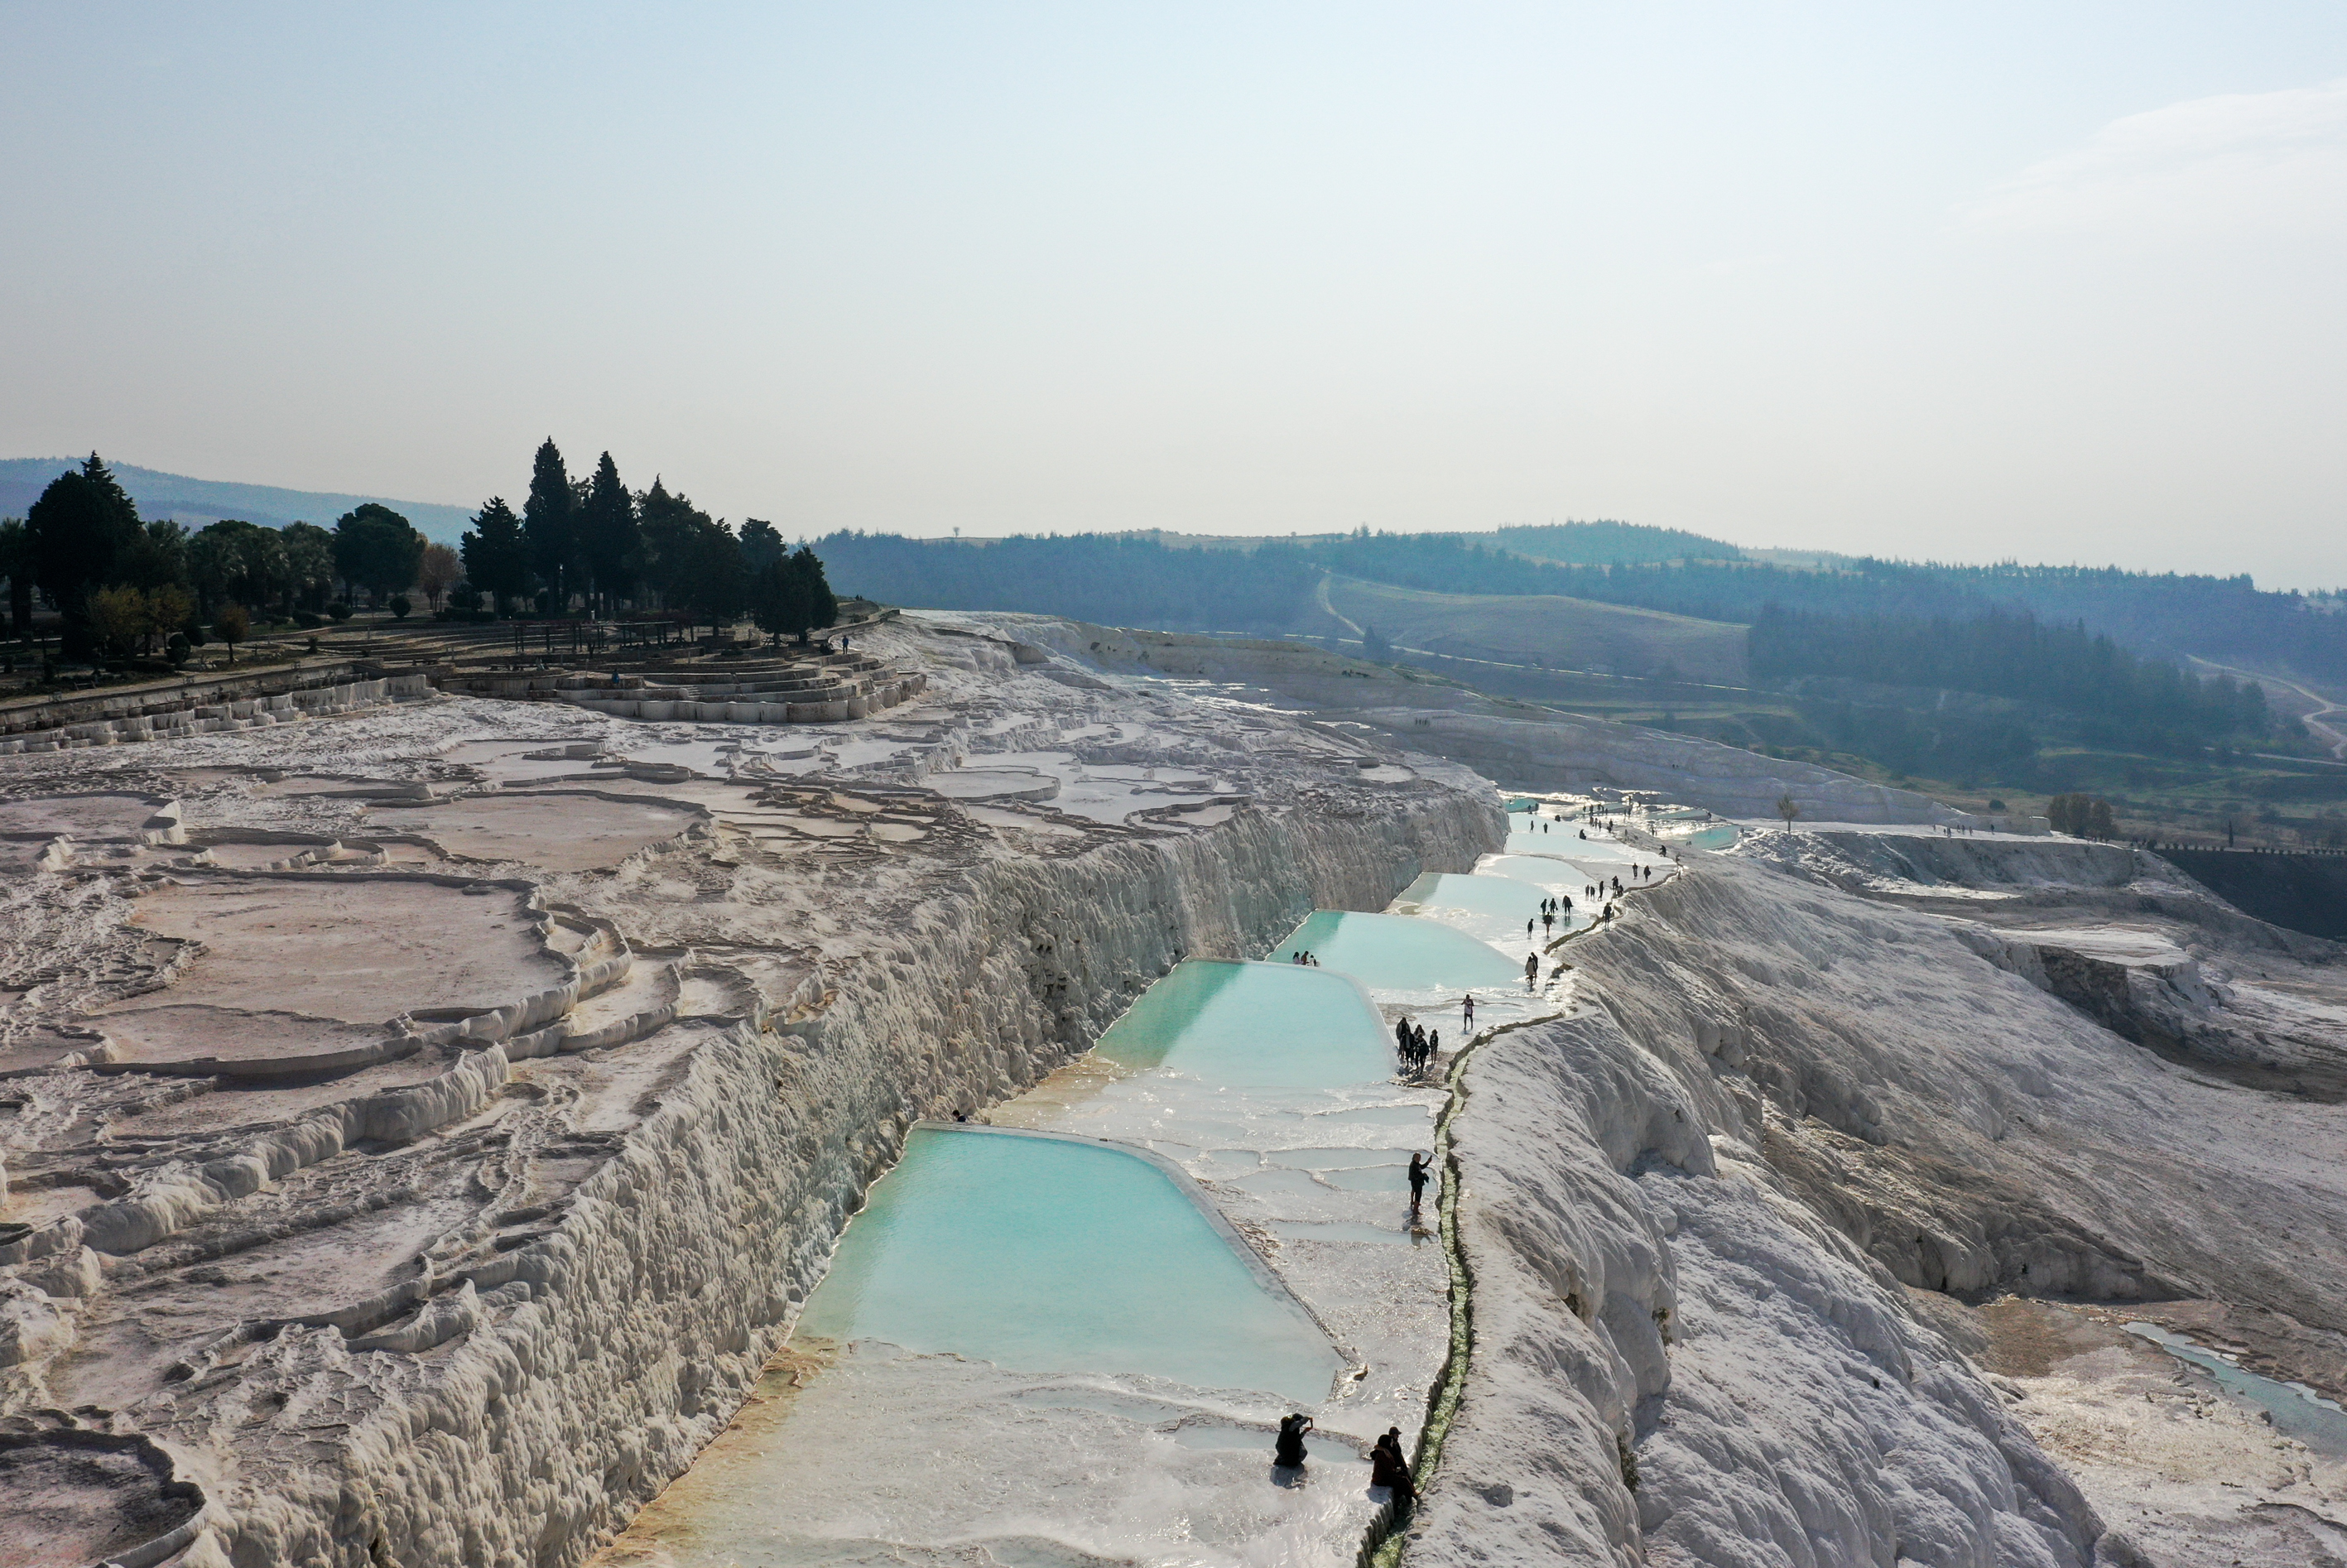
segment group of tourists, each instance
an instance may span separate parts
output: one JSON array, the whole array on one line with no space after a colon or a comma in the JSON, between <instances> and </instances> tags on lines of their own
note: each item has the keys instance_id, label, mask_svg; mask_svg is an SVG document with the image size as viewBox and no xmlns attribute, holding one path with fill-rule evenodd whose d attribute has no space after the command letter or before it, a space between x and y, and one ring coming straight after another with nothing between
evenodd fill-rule
<instances>
[{"instance_id":1,"label":"group of tourists","mask_svg":"<svg viewBox=\"0 0 2347 1568\"><path fill-rule=\"evenodd\" d=\"M1396 1031L1398 1058L1404 1073L1413 1077L1424 1070L1439 1051L1440 1040L1439 1030L1430 1032L1421 1025L1414 1025L1407 1017L1397 1021Z\"/></svg>"},{"instance_id":2,"label":"group of tourists","mask_svg":"<svg viewBox=\"0 0 2347 1568\"><path fill-rule=\"evenodd\" d=\"M1374 1444L1368 1457L1372 1469L1370 1486L1388 1488L1396 1508L1408 1508L1415 1500L1414 1478L1401 1447L1400 1429L1391 1426ZM1301 1471L1308 1459L1305 1437L1316 1429L1312 1419L1297 1411L1281 1419L1275 1444L1274 1466L1276 1470Z\"/></svg>"},{"instance_id":3,"label":"group of tourists","mask_svg":"<svg viewBox=\"0 0 2347 1568\"><path fill-rule=\"evenodd\" d=\"M1310 967L1320 967L1317 955L1306 950L1296 950L1291 953L1291 964Z\"/></svg>"},{"instance_id":4,"label":"group of tourists","mask_svg":"<svg viewBox=\"0 0 2347 1568\"><path fill-rule=\"evenodd\" d=\"M1573 905L1569 896L1542 899L1537 922L1532 919L1527 921L1527 938L1531 938L1536 922L1543 937L1552 936L1559 919L1568 920Z\"/></svg>"}]
</instances>

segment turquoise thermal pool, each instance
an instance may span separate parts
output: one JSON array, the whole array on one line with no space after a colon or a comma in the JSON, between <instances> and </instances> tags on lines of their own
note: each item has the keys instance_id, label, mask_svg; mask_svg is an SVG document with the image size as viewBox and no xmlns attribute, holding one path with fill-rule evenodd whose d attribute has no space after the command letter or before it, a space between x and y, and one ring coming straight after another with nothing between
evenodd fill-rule
<instances>
[{"instance_id":1,"label":"turquoise thermal pool","mask_svg":"<svg viewBox=\"0 0 2347 1568\"><path fill-rule=\"evenodd\" d=\"M1471 936L1436 922L1407 917L1322 910L1311 914L1276 950L1280 960L1299 950L1312 952L1322 965L1384 991L1412 991L1490 988L1522 984L1522 967Z\"/></svg>"},{"instance_id":2,"label":"turquoise thermal pool","mask_svg":"<svg viewBox=\"0 0 2347 1568\"><path fill-rule=\"evenodd\" d=\"M1583 824L1522 814L1510 814L1506 852L1510 856L1528 855L1564 856L1593 863L1655 862L1658 858L1653 851L1635 848ZM1578 835L1584 832L1590 835L1585 839Z\"/></svg>"},{"instance_id":3,"label":"turquoise thermal pool","mask_svg":"<svg viewBox=\"0 0 2347 1568\"><path fill-rule=\"evenodd\" d=\"M1593 880L1593 876L1561 859L1541 855L1509 855L1487 856L1478 867L1478 876L1504 877L1534 885L1544 892L1565 892L1581 901L1583 886Z\"/></svg>"},{"instance_id":4,"label":"turquoise thermal pool","mask_svg":"<svg viewBox=\"0 0 2347 1568\"><path fill-rule=\"evenodd\" d=\"M1393 1071L1388 1030L1359 985L1331 965L1325 968L1214 960L1186 960L1149 989L1102 1038L1096 1049L1102 1057L1138 1070L1156 1067L1228 1087L1334 1087L1381 1080Z\"/></svg>"},{"instance_id":5,"label":"turquoise thermal pool","mask_svg":"<svg viewBox=\"0 0 2347 1568\"><path fill-rule=\"evenodd\" d=\"M1448 1347L1450 1276L1432 1211L1412 1213L1406 1173L1412 1153L1432 1148L1442 1089L1398 1076L1385 1000L1455 1030L1459 991L1473 989L1497 1020L1529 1006L1519 961L1468 934L1452 904L1494 899L1489 920L1515 929L1578 872L1552 859L1538 863L1556 887L1464 875L1438 879L1440 918L1320 911L1266 962L1184 960L1141 995L1088 1056L989 1112L992 1127L921 1124L850 1225L796 1323L791 1360L600 1563L603 1568L721 1568L750 1563L828 1568L882 1562L1123 1562L1165 1568L1345 1568L1380 1499L1359 1456L1389 1423L1411 1433ZM1309 1410L1323 1426L1309 1485L1278 1486L1267 1472L1274 1425L1289 1409ZM1299 945L1317 952L1322 968L1283 961ZM1267 1262L1240 1234L1266 1238Z\"/></svg>"},{"instance_id":6,"label":"turquoise thermal pool","mask_svg":"<svg viewBox=\"0 0 2347 1568\"><path fill-rule=\"evenodd\" d=\"M2172 1356L2209 1376L2221 1389L2266 1411L2273 1428L2301 1440L2316 1450L2334 1457L2347 1454L2347 1411L2303 1385L2281 1382L2250 1372L2186 1337L2140 1320L2125 1325L2127 1332L2159 1345Z\"/></svg>"},{"instance_id":7,"label":"turquoise thermal pool","mask_svg":"<svg viewBox=\"0 0 2347 1568\"><path fill-rule=\"evenodd\" d=\"M908 1136L905 1156L846 1231L830 1272L809 1299L797 1332L837 1341L876 1339L918 1352L957 1354L1029 1372L1122 1371L1157 1377L1199 1388L1261 1390L1307 1403L1326 1399L1341 1359L1320 1327L1162 1167L1126 1149L1079 1140L960 1128L918 1128Z\"/></svg>"},{"instance_id":8,"label":"turquoise thermal pool","mask_svg":"<svg viewBox=\"0 0 2347 1568\"><path fill-rule=\"evenodd\" d=\"M1487 942L1520 942L1525 938L1527 923L1539 921L1542 902L1552 895L1548 887L1504 875L1430 873L1419 877L1397 901L1397 907L1443 922ZM1570 891L1577 907L1542 937L1553 937L1589 924L1577 878Z\"/></svg>"}]
</instances>

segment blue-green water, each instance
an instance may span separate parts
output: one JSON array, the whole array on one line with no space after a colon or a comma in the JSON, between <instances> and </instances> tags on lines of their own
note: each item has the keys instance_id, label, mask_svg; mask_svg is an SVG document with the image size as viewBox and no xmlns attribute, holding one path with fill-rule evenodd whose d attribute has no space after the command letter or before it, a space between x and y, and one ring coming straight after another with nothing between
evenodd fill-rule
<instances>
[{"instance_id":1,"label":"blue-green water","mask_svg":"<svg viewBox=\"0 0 2347 1568\"><path fill-rule=\"evenodd\" d=\"M1546 892L1533 884L1503 875L1470 875L1430 873L1419 876L1397 902L1458 910L1522 922L1525 917L1536 918Z\"/></svg>"},{"instance_id":2,"label":"blue-green water","mask_svg":"<svg viewBox=\"0 0 2347 1568\"><path fill-rule=\"evenodd\" d=\"M2275 1429L2294 1437L2318 1451L2336 1457L2347 1453L2347 1410L2301 1385L2283 1383L2249 1371L2178 1334L2152 1324L2138 1321L2126 1324L2127 1332L2159 1344L2173 1356L2209 1376L2221 1389L2266 1410Z\"/></svg>"},{"instance_id":3,"label":"blue-green water","mask_svg":"<svg viewBox=\"0 0 2347 1568\"><path fill-rule=\"evenodd\" d=\"M1487 988L1522 983L1522 967L1476 938L1432 921L1405 917L1321 910L1308 917L1276 952L1281 961L1298 949L1314 953L1324 967L1357 978L1366 986L1383 990Z\"/></svg>"},{"instance_id":4,"label":"blue-green water","mask_svg":"<svg viewBox=\"0 0 2347 1568\"><path fill-rule=\"evenodd\" d=\"M1580 895L1581 882L1570 885L1575 908L1559 912L1553 927L1539 927L1540 904L1553 896L1547 887L1486 868L1475 875L1430 873L1419 878L1397 903L1416 916L1439 920L1481 940L1512 947L1526 940L1528 921L1543 941L1588 924L1592 913ZM1533 856L1506 857L1519 864L1541 864ZM1571 866L1554 866L1555 870L1578 877Z\"/></svg>"},{"instance_id":5,"label":"blue-green water","mask_svg":"<svg viewBox=\"0 0 2347 1568\"><path fill-rule=\"evenodd\" d=\"M921 1128L909 1134L905 1155L846 1231L830 1272L808 1301L798 1331L835 1340L878 1339L920 1352L957 1354L1029 1372L1116 1371L1161 1377L1199 1387L1256 1390L1307 1403L1325 1399L1340 1359L1324 1334L1287 1296L1268 1287L1173 1179L1148 1160L1112 1145L986 1131Z\"/></svg>"},{"instance_id":6,"label":"blue-green water","mask_svg":"<svg viewBox=\"0 0 2347 1568\"><path fill-rule=\"evenodd\" d=\"M1505 877L1535 885L1544 891L1561 887L1575 899L1577 907L1583 900L1583 887L1593 878L1573 866L1561 860L1540 856L1509 854L1489 857L1481 865L1478 875Z\"/></svg>"},{"instance_id":7,"label":"blue-green water","mask_svg":"<svg viewBox=\"0 0 2347 1568\"><path fill-rule=\"evenodd\" d=\"M1096 1049L1102 1056L1134 1068L1163 1067L1222 1085L1235 1087L1336 1087L1386 1079L1395 1070L1387 1029L1360 989L1342 973L1281 963L1257 964L1187 959L1151 988L1102 1037Z\"/></svg>"},{"instance_id":8,"label":"blue-green water","mask_svg":"<svg viewBox=\"0 0 2347 1568\"><path fill-rule=\"evenodd\" d=\"M1651 861L1656 858L1651 851L1637 849L1574 823L1522 814L1510 814L1505 850L1510 856L1525 855L1568 856L1591 862ZM1586 829L1593 835L1585 840L1577 835Z\"/></svg>"}]
</instances>

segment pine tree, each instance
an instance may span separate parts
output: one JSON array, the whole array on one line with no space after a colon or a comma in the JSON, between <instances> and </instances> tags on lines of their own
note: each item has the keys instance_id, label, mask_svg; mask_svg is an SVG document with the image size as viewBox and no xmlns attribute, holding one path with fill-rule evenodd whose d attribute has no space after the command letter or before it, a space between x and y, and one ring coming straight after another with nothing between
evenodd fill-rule
<instances>
[{"instance_id":1,"label":"pine tree","mask_svg":"<svg viewBox=\"0 0 2347 1568\"><path fill-rule=\"evenodd\" d=\"M576 499L561 455L549 436L536 452L530 486L523 511L523 528L530 567L553 592L558 614L565 608L573 585L569 577L577 553Z\"/></svg>"},{"instance_id":2,"label":"pine tree","mask_svg":"<svg viewBox=\"0 0 2347 1568\"><path fill-rule=\"evenodd\" d=\"M782 559L786 552L786 547L778 530L772 522L748 518L741 529L739 542L744 558L753 569L760 569Z\"/></svg>"},{"instance_id":3,"label":"pine tree","mask_svg":"<svg viewBox=\"0 0 2347 1568\"><path fill-rule=\"evenodd\" d=\"M706 531L719 525L680 492L669 492L657 475L652 487L637 497L641 563L638 569L639 580L667 606L681 606L692 600L687 582L694 568L699 542Z\"/></svg>"},{"instance_id":4,"label":"pine tree","mask_svg":"<svg viewBox=\"0 0 2347 1568\"><path fill-rule=\"evenodd\" d=\"M281 545L285 558L289 610L304 609L313 611L322 610L332 590L335 573L331 531L307 521L294 521L280 529Z\"/></svg>"},{"instance_id":5,"label":"pine tree","mask_svg":"<svg viewBox=\"0 0 2347 1568\"><path fill-rule=\"evenodd\" d=\"M605 613L631 589L641 554L633 498L623 486L609 451L602 452L578 522L579 553L585 562L592 589L602 600Z\"/></svg>"},{"instance_id":6,"label":"pine tree","mask_svg":"<svg viewBox=\"0 0 2347 1568\"><path fill-rule=\"evenodd\" d=\"M786 559L774 559L754 569L752 575L748 605L754 623L772 638L805 636L814 608L804 578Z\"/></svg>"},{"instance_id":7,"label":"pine tree","mask_svg":"<svg viewBox=\"0 0 2347 1568\"><path fill-rule=\"evenodd\" d=\"M426 540L403 516L377 503L364 503L338 520L333 535L336 569L352 584L366 587L375 602L415 584Z\"/></svg>"},{"instance_id":8,"label":"pine tree","mask_svg":"<svg viewBox=\"0 0 2347 1568\"><path fill-rule=\"evenodd\" d=\"M460 548L467 579L474 588L491 594L494 610L504 614L508 598L527 591L530 572L530 552L522 522L501 497L492 497L473 519L475 527L461 537Z\"/></svg>"},{"instance_id":9,"label":"pine tree","mask_svg":"<svg viewBox=\"0 0 2347 1568\"><path fill-rule=\"evenodd\" d=\"M67 471L50 483L27 511L26 520L32 579L65 616L63 638L67 655L85 658L94 648L85 610L88 592L112 580L117 564L143 537L136 508L95 451L80 469Z\"/></svg>"},{"instance_id":10,"label":"pine tree","mask_svg":"<svg viewBox=\"0 0 2347 1568\"><path fill-rule=\"evenodd\" d=\"M837 617L837 600L827 581L822 562L810 547L803 544L789 559L788 566L798 580L805 605L805 622L799 633L802 642L805 640L806 629L821 630L832 627Z\"/></svg>"}]
</instances>

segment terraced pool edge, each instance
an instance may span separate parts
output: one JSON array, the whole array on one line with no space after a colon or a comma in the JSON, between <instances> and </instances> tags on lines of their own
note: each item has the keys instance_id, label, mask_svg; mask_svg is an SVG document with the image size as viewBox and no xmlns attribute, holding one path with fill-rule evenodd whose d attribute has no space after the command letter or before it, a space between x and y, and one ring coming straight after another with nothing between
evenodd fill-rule
<instances>
[{"instance_id":1,"label":"terraced pool edge","mask_svg":"<svg viewBox=\"0 0 2347 1568\"><path fill-rule=\"evenodd\" d=\"M1309 1303L1303 1299L1264 1255L1258 1247L1225 1216L1201 1184L1175 1162L1153 1150L1121 1140L1048 1130L997 1126L990 1123L948 1122L926 1119L913 1122L911 1130L1047 1140L1114 1151L1151 1165L1165 1176L1234 1252L1262 1289L1289 1304L1319 1330L1343 1362L1332 1383L1332 1389L1353 1377L1362 1364L1360 1355L1334 1331Z\"/></svg>"},{"instance_id":2,"label":"terraced pool edge","mask_svg":"<svg viewBox=\"0 0 2347 1568\"><path fill-rule=\"evenodd\" d=\"M1421 1428L1410 1471L1422 1498L1440 1462L1445 1438L1461 1401L1473 1348L1472 1273L1459 1241L1457 1206L1461 1173L1450 1149L1452 1122L1468 1097L1464 1073L1475 1054L1492 1039L1564 1016L1560 1012L1491 1028L1478 1034L1454 1057L1445 1079L1448 1100L1437 1123L1435 1145L1443 1180L1438 1199L1439 1227L1450 1277L1450 1348L1443 1367L1429 1394L1427 1418ZM1395 1506L1389 1501L1369 1522L1357 1561L1359 1568L1399 1568L1409 1543L1407 1521L1398 1530ZM1611 906L1592 926L1560 936L1542 949L1552 956L1572 940L1606 928L1613 923L1616 910ZM1667 882L1624 891L1649 891Z\"/></svg>"}]
</instances>

